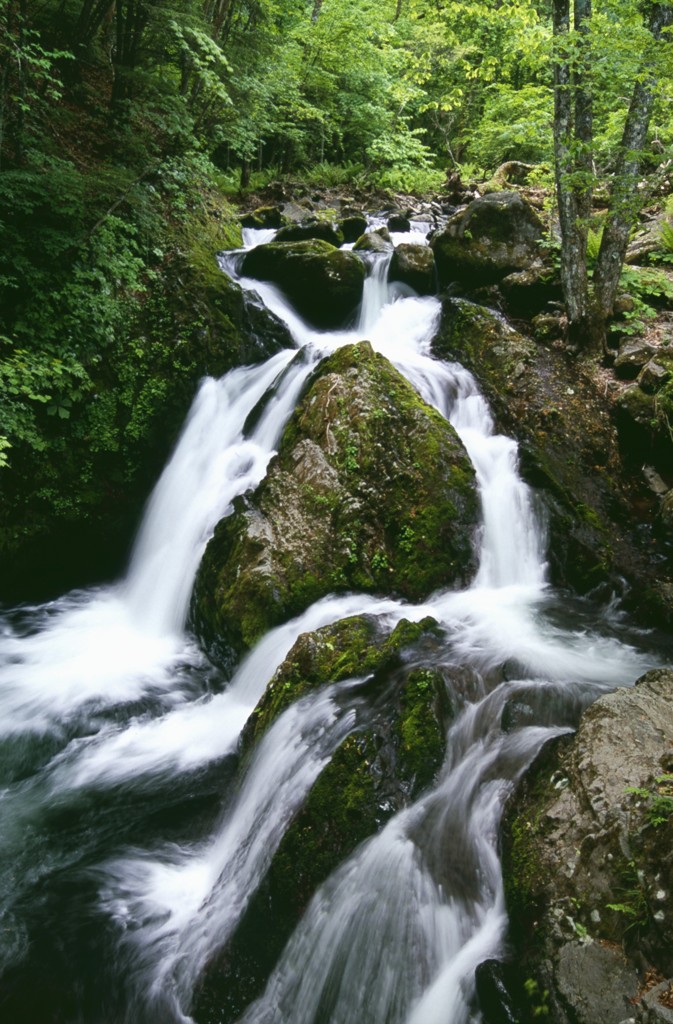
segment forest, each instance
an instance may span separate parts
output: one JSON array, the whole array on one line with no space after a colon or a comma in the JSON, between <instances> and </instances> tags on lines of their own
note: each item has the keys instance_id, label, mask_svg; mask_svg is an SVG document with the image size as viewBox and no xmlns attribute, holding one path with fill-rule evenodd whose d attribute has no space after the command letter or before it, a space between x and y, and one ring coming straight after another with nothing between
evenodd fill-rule
<instances>
[{"instance_id":1,"label":"forest","mask_svg":"<svg viewBox=\"0 0 673 1024\"><path fill-rule=\"evenodd\" d=\"M663 1024L673 1018L673 73L673 0L0 0L0 1015L15 1024L599 1024Z\"/></svg>"}]
</instances>

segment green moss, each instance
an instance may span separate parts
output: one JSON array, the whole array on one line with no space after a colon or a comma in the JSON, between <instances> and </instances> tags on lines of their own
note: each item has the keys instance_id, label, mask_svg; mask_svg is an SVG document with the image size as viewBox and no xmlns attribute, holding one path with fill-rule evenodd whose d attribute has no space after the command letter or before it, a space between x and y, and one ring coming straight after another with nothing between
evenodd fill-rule
<instances>
[{"instance_id":1,"label":"green moss","mask_svg":"<svg viewBox=\"0 0 673 1024\"><path fill-rule=\"evenodd\" d=\"M526 945L535 931L541 914L540 891L543 875L540 864L540 844L553 824L545 819L546 812L557 797L553 775L558 763L558 753L572 741L565 737L546 745L529 771L504 821L503 838L503 873L506 903L515 943Z\"/></svg>"},{"instance_id":2,"label":"green moss","mask_svg":"<svg viewBox=\"0 0 673 1024\"><path fill-rule=\"evenodd\" d=\"M419 641L423 635L437 628L435 620L429 617L416 624L403 619L387 637L382 638L379 634L374 620L365 616L356 616L343 619L333 624L299 638L270 683L263 698L255 709L245 730L244 749L248 749L253 742L257 742L281 713L303 695L316 687L352 678L389 671L399 663L401 652Z\"/></svg>"},{"instance_id":3,"label":"green moss","mask_svg":"<svg viewBox=\"0 0 673 1024\"><path fill-rule=\"evenodd\" d=\"M401 714L399 722L400 748L400 773L413 781L413 793L420 793L431 784L442 763L445 745L445 736L435 709L436 702L445 689L443 676L437 670L417 669L409 675L401 697Z\"/></svg>"}]
</instances>

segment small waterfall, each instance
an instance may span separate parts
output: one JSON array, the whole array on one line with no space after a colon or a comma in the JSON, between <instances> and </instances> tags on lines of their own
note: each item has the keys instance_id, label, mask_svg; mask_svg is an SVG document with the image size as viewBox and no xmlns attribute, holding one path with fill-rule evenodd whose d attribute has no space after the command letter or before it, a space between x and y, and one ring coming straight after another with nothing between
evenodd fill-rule
<instances>
[{"instance_id":1,"label":"small waterfall","mask_svg":"<svg viewBox=\"0 0 673 1024\"><path fill-rule=\"evenodd\" d=\"M247 417L287 365L292 353L282 352L261 366L234 370L219 381L205 379L196 398L179 442L152 495L136 543L122 594L135 621L150 633L180 633L183 628L194 578L206 543L216 523L230 507L234 497L252 488L263 478L272 450L269 444L260 444L257 437L243 438L243 426ZM271 437L272 444L292 408L282 410Z\"/></svg>"},{"instance_id":2,"label":"small waterfall","mask_svg":"<svg viewBox=\"0 0 673 1024\"><path fill-rule=\"evenodd\" d=\"M357 329L361 336L366 337L371 329L375 327L382 309L391 298L388 276L392 255L392 251L388 253L374 254L368 254L368 261L369 272L365 280L362 300Z\"/></svg>"}]
</instances>

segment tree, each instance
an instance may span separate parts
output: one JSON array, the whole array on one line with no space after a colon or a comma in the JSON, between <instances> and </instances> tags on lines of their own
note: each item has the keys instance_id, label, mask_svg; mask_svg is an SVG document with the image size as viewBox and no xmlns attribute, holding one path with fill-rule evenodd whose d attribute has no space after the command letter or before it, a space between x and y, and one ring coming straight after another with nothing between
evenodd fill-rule
<instances>
[{"instance_id":1,"label":"tree","mask_svg":"<svg viewBox=\"0 0 673 1024\"><path fill-rule=\"evenodd\" d=\"M649 11L647 43L642 53L611 184L609 211L602 239L593 285L590 289L587 261L587 244L592 193L593 131L591 17L591 0L573 0L573 30L570 26L570 0L553 0L554 64L554 139L556 183L561 233L561 276L568 321L569 341L580 349L603 352L606 342L606 324L612 314L629 236L641 204L637 187L641 158L649 126L658 76L659 58L665 31L673 24L673 6L670 1L642 5Z\"/></svg>"},{"instance_id":2,"label":"tree","mask_svg":"<svg viewBox=\"0 0 673 1024\"><path fill-rule=\"evenodd\" d=\"M610 210L603 232L597 264L594 276L595 296L600 316L605 320L612 315L630 232L640 207L641 200L636 186L640 165L640 156L644 147L651 117L657 80L657 54L664 31L673 25L673 5L653 2L650 13L649 28L651 43L644 56L642 74L635 82L622 138L612 186Z\"/></svg>"}]
</instances>

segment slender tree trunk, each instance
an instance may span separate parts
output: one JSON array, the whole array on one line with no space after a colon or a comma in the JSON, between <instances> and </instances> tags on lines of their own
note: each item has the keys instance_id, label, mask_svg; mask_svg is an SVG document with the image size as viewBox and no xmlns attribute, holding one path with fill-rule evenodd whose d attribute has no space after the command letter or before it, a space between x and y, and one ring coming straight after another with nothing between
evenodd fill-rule
<instances>
[{"instance_id":1,"label":"slender tree trunk","mask_svg":"<svg viewBox=\"0 0 673 1024\"><path fill-rule=\"evenodd\" d=\"M651 69L637 79L635 84L621 142L617 165L612 185L609 214L604 229L594 279L596 303L605 320L612 315L630 232L642 203L637 187L641 153L645 143L650 121L657 78L656 71ZM652 63L655 48L665 28L673 24L673 7L656 2L652 7L649 26L653 39L653 45L646 61Z\"/></svg>"},{"instance_id":2,"label":"slender tree trunk","mask_svg":"<svg viewBox=\"0 0 673 1024\"><path fill-rule=\"evenodd\" d=\"M571 343L586 347L589 340L590 307L587 270L588 212L591 200L590 179L586 172L591 162L591 105L582 68L571 65L568 42L570 30L570 0L553 0L553 29L556 45L554 68L554 141L556 181L561 237L561 277L568 322L568 332ZM576 0L574 25L577 31L584 35L591 7L590 0Z\"/></svg>"},{"instance_id":3,"label":"slender tree trunk","mask_svg":"<svg viewBox=\"0 0 673 1024\"><path fill-rule=\"evenodd\" d=\"M400 17L402 12L403 4L403 0L397 0L396 9L395 16L394 14L393 22L396 22Z\"/></svg>"},{"instance_id":4,"label":"slender tree trunk","mask_svg":"<svg viewBox=\"0 0 673 1024\"><path fill-rule=\"evenodd\" d=\"M312 10L311 21L316 22L320 14L321 8L322 8L323 0L314 0L313 11Z\"/></svg>"}]
</instances>

